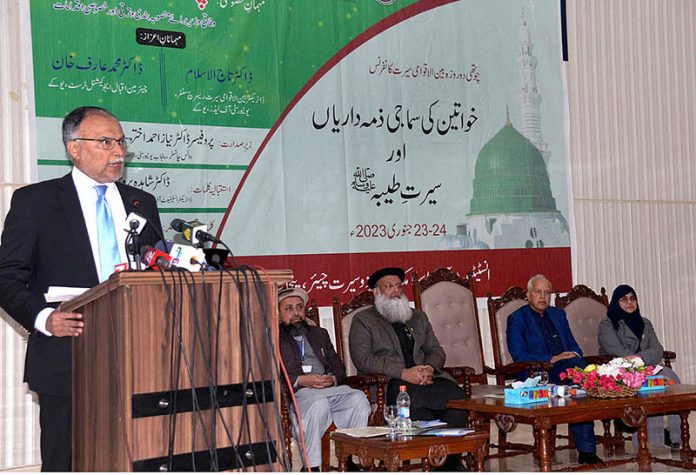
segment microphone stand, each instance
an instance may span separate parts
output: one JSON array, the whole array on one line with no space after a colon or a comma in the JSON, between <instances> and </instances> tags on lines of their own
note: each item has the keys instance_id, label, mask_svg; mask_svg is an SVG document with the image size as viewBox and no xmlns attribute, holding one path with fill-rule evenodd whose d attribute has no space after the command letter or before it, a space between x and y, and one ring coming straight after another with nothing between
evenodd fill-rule
<instances>
[{"instance_id":1,"label":"microphone stand","mask_svg":"<svg viewBox=\"0 0 696 475\"><path fill-rule=\"evenodd\" d=\"M234 255L229 247L221 240L217 238L211 234L206 232L198 231L195 236L199 241L199 246L202 248L205 242L210 242L214 244L218 244L224 247L228 251L230 256L232 259L235 268L238 268ZM220 264L220 269L224 269L224 265Z\"/></svg>"},{"instance_id":2,"label":"microphone stand","mask_svg":"<svg viewBox=\"0 0 696 475\"><path fill-rule=\"evenodd\" d=\"M133 256L133 258L136 264L136 270L141 271L142 269L141 256L141 252L139 242L139 235L137 231L139 224L137 220L131 220L129 224L130 229L128 231L127 243L129 240L131 244L128 244L127 249L128 254Z\"/></svg>"}]
</instances>

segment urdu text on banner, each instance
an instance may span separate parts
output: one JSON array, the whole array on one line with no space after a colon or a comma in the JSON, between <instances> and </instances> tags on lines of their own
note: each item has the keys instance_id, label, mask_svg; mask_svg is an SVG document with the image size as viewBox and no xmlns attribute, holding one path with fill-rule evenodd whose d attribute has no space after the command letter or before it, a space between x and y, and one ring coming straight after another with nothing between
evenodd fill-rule
<instances>
[{"instance_id":1,"label":"urdu text on banner","mask_svg":"<svg viewBox=\"0 0 696 475\"><path fill-rule=\"evenodd\" d=\"M61 118L76 106L95 105L109 109L122 121L130 149L123 181L156 195L164 224L175 217L201 220L235 252L238 262L293 269L296 285L301 285L324 306L336 295L344 301L367 288L367 277L376 267L397 265L421 275L443 266L475 277L477 295L499 294L511 285L524 285L531 274L544 273L561 289L571 285L569 205L559 9L558 0L423 1L403 0L184 0L172 3L106 0L99 2L31 0L31 15L39 179L61 176L70 170L60 137Z\"/></svg>"}]
</instances>

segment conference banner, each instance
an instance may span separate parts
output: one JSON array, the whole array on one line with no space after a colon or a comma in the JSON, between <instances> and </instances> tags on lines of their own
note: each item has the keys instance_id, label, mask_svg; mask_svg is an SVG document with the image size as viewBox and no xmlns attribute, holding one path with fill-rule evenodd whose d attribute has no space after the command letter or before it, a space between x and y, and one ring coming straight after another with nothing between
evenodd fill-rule
<instances>
[{"instance_id":1,"label":"conference banner","mask_svg":"<svg viewBox=\"0 0 696 475\"><path fill-rule=\"evenodd\" d=\"M32 53L39 180L62 176L71 170L59 133L63 116L82 104L106 107L122 121L129 148L123 181L156 195L164 227L174 218L200 221L232 249L238 263L293 269L296 284L325 306L336 296L343 302L367 288L367 276L381 266L400 266L421 276L441 266L475 278L476 295L499 294L511 285L523 285L532 274L545 273L560 290L571 286L568 171L559 0L176 0L168 3L149 0L55 1L31 0Z\"/></svg>"}]
</instances>

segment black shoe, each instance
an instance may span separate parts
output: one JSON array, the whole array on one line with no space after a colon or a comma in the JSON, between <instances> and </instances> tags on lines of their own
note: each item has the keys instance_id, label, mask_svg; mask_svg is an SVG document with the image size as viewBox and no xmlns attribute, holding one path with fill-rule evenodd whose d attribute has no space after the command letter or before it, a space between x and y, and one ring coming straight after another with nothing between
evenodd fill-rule
<instances>
[{"instance_id":1,"label":"black shoe","mask_svg":"<svg viewBox=\"0 0 696 475\"><path fill-rule=\"evenodd\" d=\"M446 461L442 466L433 468L433 471L440 472L465 472L469 469L462 463L461 459L461 455L448 455Z\"/></svg>"},{"instance_id":2,"label":"black shoe","mask_svg":"<svg viewBox=\"0 0 696 475\"><path fill-rule=\"evenodd\" d=\"M616 430L624 433L631 434L635 433L637 431L637 427L631 427L625 424L622 419L618 418L614 419L614 423L615 427Z\"/></svg>"},{"instance_id":3,"label":"black shoe","mask_svg":"<svg viewBox=\"0 0 696 475\"><path fill-rule=\"evenodd\" d=\"M664 428L664 440L665 446L669 448L674 450L678 450L681 449L681 444L677 442L673 442L670 435L668 430Z\"/></svg>"},{"instance_id":4,"label":"black shoe","mask_svg":"<svg viewBox=\"0 0 696 475\"><path fill-rule=\"evenodd\" d=\"M360 465L356 464L353 460L351 455L351 457L348 457L346 465L347 467L347 471L350 472L359 472L363 471L363 470Z\"/></svg>"},{"instance_id":5,"label":"black shoe","mask_svg":"<svg viewBox=\"0 0 696 475\"><path fill-rule=\"evenodd\" d=\"M582 465L603 463L603 460L596 455L596 453L590 452L586 452L578 451L578 464Z\"/></svg>"},{"instance_id":6,"label":"black shoe","mask_svg":"<svg viewBox=\"0 0 696 475\"><path fill-rule=\"evenodd\" d=\"M310 467L312 473L313 472L320 472L320 467L318 466L314 467ZM306 472L308 471L306 467L303 466L300 470L300 472Z\"/></svg>"}]
</instances>

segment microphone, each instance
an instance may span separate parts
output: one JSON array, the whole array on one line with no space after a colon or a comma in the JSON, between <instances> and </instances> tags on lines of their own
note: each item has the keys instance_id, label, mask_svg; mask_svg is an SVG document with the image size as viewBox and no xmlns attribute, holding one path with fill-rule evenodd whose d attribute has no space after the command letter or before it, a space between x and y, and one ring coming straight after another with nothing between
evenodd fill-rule
<instances>
[{"instance_id":1,"label":"microphone","mask_svg":"<svg viewBox=\"0 0 696 475\"><path fill-rule=\"evenodd\" d=\"M132 259L129 256L128 263L130 269L131 262L134 262L137 270L141 270L141 249L139 239L139 235L148 220L134 212L130 212L124 224L124 229L128 234L125 242L126 252Z\"/></svg>"},{"instance_id":2,"label":"microphone","mask_svg":"<svg viewBox=\"0 0 696 475\"><path fill-rule=\"evenodd\" d=\"M171 262L171 257L167 253L148 245L143 247L142 252L142 261L145 264L147 268L171 270L174 267Z\"/></svg>"},{"instance_id":3,"label":"microphone","mask_svg":"<svg viewBox=\"0 0 696 475\"><path fill-rule=\"evenodd\" d=\"M198 266L198 270L202 271L207 269L207 264L204 262L199 261L197 257L193 255L190 259L190 264L193 266Z\"/></svg>"},{"instance_id":4,"label":"microphone","mask_svg":"<svg viewBox=\"0 0 696 475\"><path fill-rule=\"evenodd\" d=\"M214 248L210 248L206 249L203 249L206 261L207 261L208 265L216 269L222 269L225 261L227 257L230 253L228 249Z\"/></svg>"},{"instance_id":5,"label":"microphone","mask_svg":"<svg viewBox=\"0 0 696 475\"><path fill-rule=\"evenodd\" d=\"M187 244L174 243L171 248L170 254L171 258L171 263L177 267L187 269L193 272L200 271L202 267L198 264L205 261L205 256L203 252L203 249Z\"/></svg>"},{"instance_id":6,"label":"microphone","mask_svg":"<svg viewBox=\"0 0 696 475\"><path fill-rule=\"evenodd\" d=\"M132 195L128 197L128 202L140 213L135 215L140 217L144 220L143 227L148 221L152 223L156 222L152 218L146 211L142 209L141 204L140 198L136 195ZM151 224L151 227L154 231L157 236L160 240L165 241L165 238L161 231L158 228L158 227ZM142 227L138 229L139 234L142 230Z\"/></svg>"},{"instance_id":7,"label":"microphone","mask_svg":"<svg viewBox=\"0 0 696 475\"><path fill-rule=\"evenodd\" d=\"M130 212L127 217L124 224L125 226L124 230L128 232L134 232L140 234L142 230L148 221L144 217L139 214L134 212Z\"/></svg>"},{"instance_id":8,"label":"microphone","mask_svg":"<svg viewBox=\"0 0 696 475\"><path fill-rule=\"evenodd\" d=\"M197 220L187 222L181 219L175 218L170 224L173 230L180 232L186 241L194 245L202 246L203 243L207 242L211 242L225 245L213 235L207 232L204 224Z\"/></svg>"}]
</instances>

